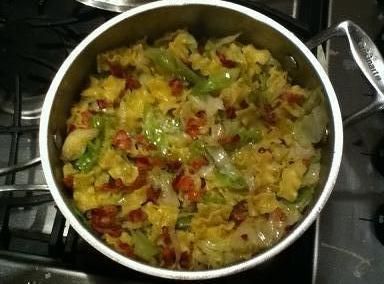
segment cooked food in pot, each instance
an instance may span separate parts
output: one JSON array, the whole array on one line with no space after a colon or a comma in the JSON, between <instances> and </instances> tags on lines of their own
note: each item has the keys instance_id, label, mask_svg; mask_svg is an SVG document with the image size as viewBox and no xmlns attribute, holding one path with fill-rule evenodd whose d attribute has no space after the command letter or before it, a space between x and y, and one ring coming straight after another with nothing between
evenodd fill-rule
<instances>
[{"instance_id":1,"label":"cooked food in pot","mask_svg":"<svg viewBox=\"0 0 384 284\"><path fill-rule=\"evenodd\" d=\"M193 270L215 268L248 259L276 243L300 218L310 202L319 179L322 141L328 121L321 90L309 90L293 83L287 73L269 51L238 41L238 35L198 40L185 30L177 30L149 44L144 39L129 47L122 47L99 54L97 58L97 73L90 77L88 86L81 92L80 99L72 108L67 125L68 134L62 149L64 184L72 192L75 205L90 226L107 244L126 256L154 265L174 269Z\"/></svg>"}]
</instances>

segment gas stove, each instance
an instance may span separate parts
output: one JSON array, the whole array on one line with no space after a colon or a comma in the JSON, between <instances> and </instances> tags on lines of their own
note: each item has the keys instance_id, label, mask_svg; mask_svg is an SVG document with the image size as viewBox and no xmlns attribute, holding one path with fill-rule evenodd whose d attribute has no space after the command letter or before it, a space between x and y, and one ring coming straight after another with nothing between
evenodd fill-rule
<instances>
[{"instance_id":1,"label":"gas stove","mask_svg":"<svg viewBox=\"0 0 384 284\"><path fill-rule=\"evenodd\" d=\"M136 272L111 261L84 242L55 207L46 185L38 157L38 126L41 107L44 96L55 73L64 59L77 44L95 28L117 14L86 6L73 0L15 0L0 2L0 120L0 225L0 283L127 283L163 283L168 281L152 277ZM289 248L268 262L251 270L223 279L206 282L276 283L280 281L306 283L380 283L384 277L384 228L384 197L384 170L384 114L378 113L345 129L344 156L340 173L334 192L317 222L297 241ZM384 9L375 0L359 1L337 0L237 0L233 1L253 8L277 20L305 41L328 25L350 18L364 28L376 40L379 47L384 47ZM346 43L341 39L335 39L326 46L325 53L328 70L344 114L349 114L371 100L372 90L363 78L349 55Z\"/></svg>"}]
</instances>

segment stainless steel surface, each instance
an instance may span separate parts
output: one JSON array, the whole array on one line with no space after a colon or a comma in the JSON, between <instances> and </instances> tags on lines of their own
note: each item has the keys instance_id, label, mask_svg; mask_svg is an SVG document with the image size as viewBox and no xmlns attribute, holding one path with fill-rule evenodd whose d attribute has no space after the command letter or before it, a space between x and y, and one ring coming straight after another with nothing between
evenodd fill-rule
<instances>
[{"instance_id":1,"label":"stainless steel surface","mask_svg":"<svg viewBox=\"0 0 384 284\"><path fill-rule=\"evenodd\" d=\"M360 110L345 118L343 124L347 126L357 121L367 117L378 111L384 109L384 61L377 47L367 34L357 25L350 21L345 21L326 30L306 43L309 48L312 49L332 38L338 36L344 36L347 38L353 59L362 72L375 90L374 98L370 104Z\"/></svg>"},{"instance_id":2,"label":"stainless steel surface","mask_svg":"<svg viewBox=\"0 0 384 284\"><path fill-rule=\"evenodd\" d=\"M384 112L380 111L365 119L346 128L344 132L345 137L344 141L343 158L338 179L333 193L321 215L320 221L319 256L317 283L324 284L346 283L351 284L374 284L383 283L384 275L384 247L375 236L373 221L365 221L373 218L378 207L384 203L384 177L376 170L371 161L376 145L384 136ZM369 84L357 66L351 59L347 42L339 37L331 40L328 48L329 76L335 89L343 114L348 115L372 101L375 90ZM378 44L384 27L384 8L379 6L377 0L354 1L344 0L334 0L331 7L330 25L334 25L347 19L351 20L363 28L372 39Z\"/></svg>"},{"instance_id":3,"label":"stainless steel surface","mask_svg":"<svg viewBox=\"0 0 384 284\"><path fill-rule=\"evenodd\" d=\"M223 1L180 0L178 1L160 1L135 8L112 19L91 33L84 41L80 43L63 64L53 81L46 97L43 107L40 128L40 150L44 172L52 194L58 207L71 224L83 238L98 250L110 258L133 269L156 276L179 279L203 279L217 277L243 271L270 259L295 241L314 221L325 204L332 190L337 176L342 154L343 134L341 118L338 102L329 79L320 64L309 50L296 36L274 21L250 9ZM299 68L292 71L291 75L295 81L307 87L321 86L326 98L330 120L329 129L329 140L323 152L323 164L318 191L307 213L289 234L273 247L249 260L220 269L201 271L176 271L154 267L130 259L121 255L107 246L87 229L73 212L71 202L64 192L61 182L60 146L56 142L65 135L65 120L72 102L76 97L81 85L91 70L96 54L100 51L145 37L155 38L167 31L180 27L187 27L193 32L198 32L207 36L220 36L242 31L241 39L269 49L277 59L293 56Z\"/></svg>"},{"instance_id":4,"label":"stainless steel surface","mask_svg":"<svg viewBox=\"0 0 384 284\"><path fill-rule=\"evenodd\" d=\"M21 118L27 120L32 120L39 119L42 105L45 95L40 95L36 96L24 96L23 95L22 100L23 110L22 108ZM0 98L0 109L6 113L11 114L13 114L14 108L13 110L13 105L12 100L1 100Z\"/></svg>"},{"instance_id":5,"label":"stainless steel surface","mask_svg":"<svg viewBox=\"0 0 384 284\"><path fill-rule=\"evenodd\" d=\"M89 6L91 6L97 8L111 11L116 12L123 12L128 10L128 9L147 3L155 1L153 0L75 0Z\"/></svg>"},{"instance_id":6,"label":"stainless steel surface","mask_svg":"<svg viewBox=\"0 0 384 284\"><path fill-rule=\"evenodd\" d=\"M96 8L110 11L115 12L123 12L140 5L151 2L155 1L157 0L75 0L86 5L91 6ZM293 16L292 17L297 18L298 0L293 0L293 2L284 0L257 0L257 2L265 3L269 6L281 11L287 12Z\"/></svg>"}]
</instances>

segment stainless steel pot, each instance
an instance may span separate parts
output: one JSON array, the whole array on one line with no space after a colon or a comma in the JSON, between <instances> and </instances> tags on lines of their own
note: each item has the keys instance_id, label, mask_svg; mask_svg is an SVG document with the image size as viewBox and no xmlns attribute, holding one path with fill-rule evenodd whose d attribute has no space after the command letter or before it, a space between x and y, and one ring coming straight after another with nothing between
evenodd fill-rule
<instances>
[{"instance_id":1,"label":"stainless steel pot","mask_svg":"<svg viewBox=\"0 0 384 284\"><path fill-rule=\"evenodd\" d=\"M99 27L78 45L64 62L54 79L47 94L42 111L40 126L40 152L44 173L52 195L58 207L74 228L84 239L103 254L123 265L142 272L161 277L179 279L205 279L223 276L246 270L270 259L294 242L316 219L331 193L336 180L341 160L343 139L343 126L337 98L327 75L308 47L293 34L275 21L257 12L241 6L218 0L165 0L144 5L119 15ZM193 34L218 37L241 32L240 41L253 43L255 46L269 49L272 53L287 69L294 81L308 88L320 86L325 96L330 120L328 129L329 137L327 144L324 148L320 180L316 194L303 219L295 226L291 232L274 246L249 260L218 269L199 271L177 271L155 267L127 258L109 247L82 222L74 213L72 201L66 194L62 184L62 163L59 158L66 131L66 121L71 106L77 98L85 80L95 69L95 59L97 54L105 50L133 42L147 36L151 39L157 38L164 33L186 26ZM345 22L313 40L309 44L313 48L331 35L346 33L355 59L367 77L380 95L369 110L376 109L383 104L383 79L384 66L380 55L364 32L351 22ZM358 116L365 115L366 111Z\"/></svg>"}]
</instances>

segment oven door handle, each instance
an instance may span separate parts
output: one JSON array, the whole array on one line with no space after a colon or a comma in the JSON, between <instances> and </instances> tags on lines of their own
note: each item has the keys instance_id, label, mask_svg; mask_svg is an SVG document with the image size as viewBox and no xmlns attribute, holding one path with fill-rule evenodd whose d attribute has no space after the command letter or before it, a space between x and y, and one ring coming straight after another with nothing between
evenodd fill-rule
<instances>
[{"instance_id":1,"label":"oven door handle","mask_svg":"<svg viewBox=\"0 0 384 284\"><path fill-rule=\"evenodd\" d=\"M374 99L369 105L349 116L345 118L343 122L344 126L349 125L378 111L384 109L384 61L378 49L370 37L357 25L351 21L344 21L339 24L329 28L309 40L306 44L309 49L313 49L331 38L342 36L347 38L352 56L355 62L375 90Z\"/></svg>"}]
</instances>

